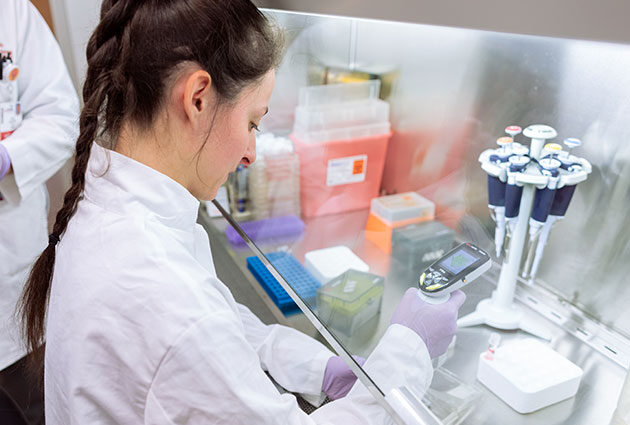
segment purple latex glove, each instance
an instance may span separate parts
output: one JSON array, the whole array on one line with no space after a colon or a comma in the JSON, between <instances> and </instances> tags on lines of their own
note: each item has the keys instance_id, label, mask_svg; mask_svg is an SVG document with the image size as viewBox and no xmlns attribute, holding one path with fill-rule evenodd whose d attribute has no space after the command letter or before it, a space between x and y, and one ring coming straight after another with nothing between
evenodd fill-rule
<instances>
[{"instance_id":1,"label":"purple latex glove","mask_svg":"<svg viewBox=\"0 0 630 425\"><path fill-rule=\"evenodd\" d=\"M11 161L7 150L5 146L0 143L0 180L7 174L9 170L11 165Z\"/></svg>"},{"instance_id":2,"label":"purple latex glove","mask_svg":"<svg viewBox=\"0 0 630 425\"><path fill-rule=\"evenodd\" d=\"M331 400L335 400L344 397L350 390L354 384L357 378L340 356L333 356L328 361L325 370L322 386L322 390ZM365 359L358 356L352 356L361 367L365 363Z\"/></svg>"},{"instance_id":3,"label":"purple latex glove","mask_svg":"<svg viewBox=\"0 0 630 425\"><path fill-rule=\"evenodd\" d=\"M417 288L409 288L393 314L390 324L396 323L408 327L419 335L425 343L431 358L437 357L445 353L457 330L457 324L458 310L464 302L466 297L462 291L458 290L453 292L447 302L440 304L428 304L419 297Z\"/></svg>"}]
</instances>

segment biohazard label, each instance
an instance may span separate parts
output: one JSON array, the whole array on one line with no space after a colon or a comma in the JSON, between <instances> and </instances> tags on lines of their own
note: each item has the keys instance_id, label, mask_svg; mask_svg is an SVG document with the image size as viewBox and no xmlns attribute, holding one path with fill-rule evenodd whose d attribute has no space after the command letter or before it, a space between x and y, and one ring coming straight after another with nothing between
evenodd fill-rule
<instances>
[{"instance_id":1,"label":"biohazard label","mask_svg":"<svg viewBox=\"0 0 630 425\"><path fill-rule=\"evenodd\" d=\"M363 155L332 159L328 161L326 186L333 186L361 182L365 180L367 167L367 155L363 154Z\"/></svg>"}]
</instances>

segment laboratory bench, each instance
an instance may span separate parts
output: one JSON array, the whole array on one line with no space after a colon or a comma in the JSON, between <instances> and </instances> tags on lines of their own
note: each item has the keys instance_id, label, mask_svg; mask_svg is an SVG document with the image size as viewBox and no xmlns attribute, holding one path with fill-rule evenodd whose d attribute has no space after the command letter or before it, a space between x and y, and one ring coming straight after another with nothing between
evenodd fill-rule
<instances>
[{"instance_id":1,"label":"laboratory bench","mask_svg":"<svg viewBox=\"0 0 630 425\"><path fill-rule=\"evenodd\" d=\"M625 369L604 351L585 341L575 329L579 322L578 330L589 327L581 320L577 320L569 305L553 304L555 296L546 291L520 283L516 293L516 300L533 320L551 330L553 349L583 369L583 375L577 394L573 397L529 414L519 414L482 385L476 378L479 355L488 349L489 339L494 332L500 333L501 343L531 337L522 331L498 331L484 325L458 329L454 344L445 356L434 363L438 371L432 385L433 397L425 396L424 404L436 403L434 413L446 424L456 423L497 425L502 424L552 425L557 424L588 425L609 423L615 409L625 376ZM369 213L368 209L305 219L304 233L298 239L256 244L266 254L279 250L289 252L300 262L304 263L304 256L308 251L337 245L345 245L368 264L372 273L385 277L380 314L365 323L349 335L326 326L350 355L368 356L386 330L393 312L406 290L416 284L417 278L394 258L384 253L365 238L364 228ZM247 258L256 255L247 247L235 248L226 240L225 231L230 225L223 217L211 218L202 207L198 220L209 234L218 274L235 294L237 300L246 304L267 323L280 323L300 330L326 343L304 314L283 314L247 268ZM500 266L495 263L491 269L473 283L464 288L467 298L460 310L460 317L473 311L479 301L489 296L496 287ZM441 399L448 399L449 393L462 392L472 395L470 410L448 414L449 405L439 405ZM462 422L458 422L458 415L467 415ZM317 316L315 305L309 305ZM445 388L444 379L449 382Z\"/></svg>"}]
</instances>

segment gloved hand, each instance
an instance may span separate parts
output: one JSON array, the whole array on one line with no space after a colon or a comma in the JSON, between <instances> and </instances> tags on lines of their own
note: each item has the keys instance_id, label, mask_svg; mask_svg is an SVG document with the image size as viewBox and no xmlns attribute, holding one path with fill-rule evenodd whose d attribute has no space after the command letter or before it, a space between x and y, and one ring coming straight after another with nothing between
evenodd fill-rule
<instances>
[{"instance_id":1,"label":"gloved hand","mask_svg":"<svg viewBox=\"0 0 630 425\"><path fill-rule=\"evenodd\" d=\"M0 143L0 181L7 174L9 170L11 165L11 161L8 152L4 146Z\"/></svg>"},{"instance_id":2,"label":"gloved hand","mask_svg":"<svg viewBox=\"0 0 630 425\"><path fill-rule=\"evenodd\" d=\"M354 384L357 378L340 356L333 356L328 361L325 369L323 382L322 385L322 390L331 400L335 400L344 397L350 390ZM358 356L352 356L361 367L365 363L365 359Z\"/></svg>"},{"instance_id":3,"label":"gloved hand","mask_svg":"<svg viewBox=\"0 0 630 425\"><path fill-rule=\"evenodd\" d=\"M458 310L464 302L466 297L462 291L458 290L453 292L447 302L440 304L430 304L423 301L417 294L418 288L409 288L393 314L390 324L396 323L408 327L419 335L425 343L431 358L437 357L445 353L457 330L457 322Z\"/></svg>"}]
</instances>

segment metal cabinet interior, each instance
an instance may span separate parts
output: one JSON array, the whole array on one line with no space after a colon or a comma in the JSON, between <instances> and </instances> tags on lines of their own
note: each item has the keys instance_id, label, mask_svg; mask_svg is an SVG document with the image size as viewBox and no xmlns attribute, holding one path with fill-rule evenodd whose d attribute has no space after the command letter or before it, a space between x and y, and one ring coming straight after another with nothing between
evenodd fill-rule
<instances>
[{"instance_id":1,"label":"metal cabinet interior","mask_svg":"<svg viewBox=\"0 0 630 425\"><path fill-rule=\"evenodd\" d=\"M626 18L630 13L630 3L613 0L605 0L597 2L562 0L551 2L540 0L534 0L526 2L486 0L471 2L463 2L456 0L431 1L427 0L354 1L346 0L320 0L315 2L307 0L255 0L256 4L261 7L315 14L324 14L446 26L523 34L629 43L630 33Z\"/></svg>"},{"instance_id":2,"label":"metal cabinet interior","mask_svg":"<svg viewBox=\"0 0 630 425\"><path fill-rule=\"evenodd\" d=\"M288 48L286 57L277 74L277 81L270 108L273 112L265 124L267 130L281 133L290 131L292 112L296 104L298 87L317 81L320 69L330 66L373 72L393 72L397 75L389 98L394 135L388 147L402 153L387 164L382 186L390 193L416 189L441 205L441 219L456 227L459 233L491 248L494 227L487 210L486 178L477 161L479 153L495 144L506 125L550 124L558 130L560 142L564 137L578 137L584 141L579 153L593 164L593 172L587 181L579 185L566 217L553 228L535 285L548 289L549 296L576 307L579 312L573 319L592 318L625 339L630 335L630 312L626 307L630 294L625 283L630 271L629 254L630 217L625 210L630 201L630 127L627 122L630 111L630 45L510 34L414 24L269 11L287 31Z\"/></svg>"}]
</instances>

